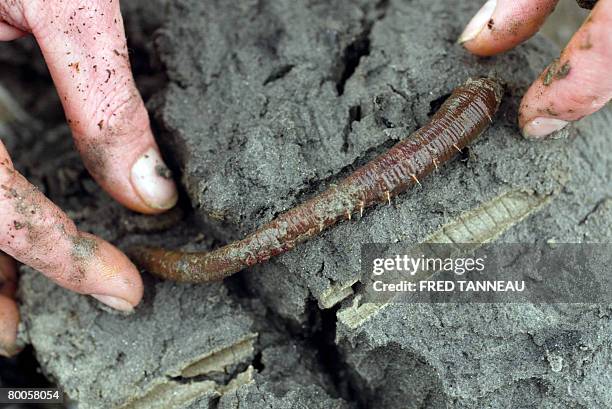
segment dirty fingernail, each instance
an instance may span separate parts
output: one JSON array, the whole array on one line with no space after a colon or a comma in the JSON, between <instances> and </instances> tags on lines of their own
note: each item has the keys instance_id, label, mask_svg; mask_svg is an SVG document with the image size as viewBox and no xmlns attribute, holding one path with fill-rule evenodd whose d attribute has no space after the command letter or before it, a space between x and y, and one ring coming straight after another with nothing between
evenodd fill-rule
<instances>
[{"instance_id":1,"label":"dirty fingernail","mask_svg":"<svg viewBox=\"0 0 612 409\"><path fill-rule=\"evenodd\" d=\"M152 208L165 210L171 208L176 204L178 196L176 186L172 178L171 172L163 161L156 149L150 147L134 164L131 171L131 181L135 189L146 204Z\"/></svg>"},{"instance_id":2,"label":"dirty fingernail","mask_svg":"<svg viewBox=\"0 0 612 409\"><path fill-rule=\"evenodd\" d=\"M530 139L537 139L542 138L552 133L561 130L569 123L566 121L554 118L538 117L529 122L523 127L522 132L524 137Z\"/></svg>"},{"instance_id":3,"label":"dirty fingernail","mask_svg":"<svg viewBox=\"0 0 612 409\"><path fill-rule=\"evenodd\" d=\"M132 312L134 308L130 303L122 299L113 296L105 295L91 294L91 296L106 305L114 309L125 312Z\"/></svg>"},{"instance_id":4,"label":"dirty fingernail","mask_svg":"<svg viewBox=\"0 0 612 409\"><path fill-rule=\"evenodd\" d=\"M491 18L495 9L497 4L497 0L488 0L470 21L459 38L457 42L460 44L464 43L473 39L479 34Z\"/></svg>"}]
</instances>

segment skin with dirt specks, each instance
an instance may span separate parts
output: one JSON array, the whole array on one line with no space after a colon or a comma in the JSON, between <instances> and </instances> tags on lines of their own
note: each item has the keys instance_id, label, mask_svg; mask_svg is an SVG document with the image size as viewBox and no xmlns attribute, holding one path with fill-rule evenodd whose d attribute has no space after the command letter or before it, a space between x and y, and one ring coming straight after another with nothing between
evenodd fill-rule
<instances>
[{"instance_id":1,"label":"skin with dirt specks","mask_svg":"<svg viewBox=\"0 0 612 409\"><path fill-rule=\"evenodd\" d=\"M245 238L208 253L190 253L153 248L139 247L129 252L136 263L150 272L162 278L176 281L199 283L219 280L252 265L266 261L272 257L285 252L343 219L350 218L356 212L361 214L364 209L380 202L390 202L390 198L401 193L453 157L487 128L499 106L503 91L502 86L493 79L484 78L469 81L457 88L427 124L383 154L354 172L336 185L276 218Z\"/></svg>"}]
</instances>

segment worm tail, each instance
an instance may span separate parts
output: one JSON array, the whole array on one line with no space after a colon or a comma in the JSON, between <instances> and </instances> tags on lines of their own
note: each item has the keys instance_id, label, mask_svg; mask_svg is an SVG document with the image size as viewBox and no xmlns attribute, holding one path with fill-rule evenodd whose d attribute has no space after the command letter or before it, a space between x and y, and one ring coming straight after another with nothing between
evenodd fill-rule
<instances>
[{"instance_id":1,"label":"worm tail","mask_svg":"<svg viewBox=\"0 0 612 409\"><path fill-rule=\"evenodd\" d=\"M221 280L246 267L239 258L232 258L229 249L223 248L207 253L188 252L168 250L162 248L138 246L128 249L127 253L132 260L140 267L163 279L180 282L202 283Z\"/></svg>"}]
</instances>

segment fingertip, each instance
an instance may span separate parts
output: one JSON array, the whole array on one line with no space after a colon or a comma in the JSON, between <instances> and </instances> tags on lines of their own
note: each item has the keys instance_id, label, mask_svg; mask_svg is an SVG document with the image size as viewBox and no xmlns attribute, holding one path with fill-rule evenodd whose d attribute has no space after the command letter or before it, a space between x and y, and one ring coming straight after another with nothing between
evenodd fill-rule
<instances>
[{"instance_id":1,"label":"fingertip","mask_svg":"<svg viewBox=\"0 0 612 409\"><path fill-rule=\"evenodd\" d=\"M95 247L94 254L91 258L85 253L80 267L87 269L87 285L80 292L86 293L112 308L129 313L138 305L142 298L144 289L140 274L134 265L121 251L111 244L97 237L87 233L80 233L82 240L88 243L83 245L83 252L88 253L92 242Z\"/></svg>"},{"instance_id":2,"label":"fingertip","mask_svg":"<svg viewBox=\"0 0 612 409\"><path fill-rule=\"evenodd\" d=\"M598 3L589 17L568 43L558 58L548 65L525 93L520 105L518 121L524 136L530 139L540 139L564 135L558 131L565 128L567 124L590 115L600 109L612 99L612 80L609 74L609 68L612 61L612 38L609 34L609 28L612 21L612 0L606 0Z\"/></svg>"},{"instance_id":3,"label":"fingertip","mask_svg":"<svg viewBox=\"0 0 612 409\"><path fill-rule=\"evenodd\" d=\"M560 131L566 128L571 121L566 118L561 118L552 105L545 108L538 108L534 110L534 106L541 106L541 96L538 98L533 96L539 93L533 89L540 87L537 80L524 96L519 107L518 124L522 135L525 139L532 140L542 140L552 138L556 135L561 136Z\"/></svg>"},{"instance_id":4,"label":"fingertip","mask_svg":"<svg viewBox=\"0 0 612 409\"><path fill-rule=\"evenodd\" d=\"M551 136L555 133L565 128L570 123L567 121L555 118L540 117L536 117L525 124L522 128L522 134L526 139L537 140L546 138Z\"/></svg>"},{"instance_id":5,"label":"fingertip","mask_svg":"<svg viewBox=\"0 0 612 409\"><path fill-rule=\"evenodd\" d=\"M470 44L465 44L475 39L489 22L497 6L497 0L488 0L474 16L467 25L457 41L460 44L464 44L465 48L470 47Z\"/></svg>"},{"instance_id":6,"label":"fingertip","mask_svg":"<svg viewBox=\"0 0 612 409\"><path fill-rule=\"evenodd\" d=\"M554 8L558 0L489 0L476 14L468 24L459 38L458 43L462 44L467 50L476 55L483 56L492 56L511 49L529 38L537 32Z\"/></svg>"},{"instance_id":7,"label":"fingertip","mask_svg":"<svg viewBox=\"0 0 612 409\"><path fill-rule=\"evenodd\" d=\"M27 33L1 21L0 22L0 41L12 41L18 39L27 35Z\"/></svg>"},{"instance_id":8,"label":"fingertip","mask_svg":"<svg viewBox=\"0 0 612 409\"><path fill-rule=\"evenodd\" d=\"M127 301L120 298L115 297L106 295L92 294L90 295L105 305L119 311L130 313L134 311L134 306Z\"/></svg>"},{"instance_id":9,"label":"fingertip","mask_svg":"<svg viewBox=\"0 0 612 409\"><path fill-rule=\"evenodd\" d=\"M19 311L16 302L12 299L4 295L0 295L0 356L9 357L16 355L20 350L17 344L17 335L19 320Z\"/></svg>"},{"instance_id":10,"label":"fingertip","mask_svg":"<svg viewBox=\"0 0 612 409\"><path fill-rule=\"evenodd\" d=\"M0 294L8 284L11 283L15 283L17 276L17 266L15 260L11 257L1 251L0 252ZM11 295L10 293L6 295Z\"/></svg>"},{"instance_id":11,"label":"fingertip","mask_svg":"<svg viewBox=\"0 0 612 409\"><path fill-rule=\"evenodd\" d=\"M75 134L75 140L87 169L97 183L115 199L124 206L134 211L145 214L159 214L174 207L178 200L178 190L172 177L172 173L162 159L152 134L148 126L148 117L143 109L137 111L142 118L138 120L144 128L126 134L122 133L114 135L102 134L102 140L108 140L108 143L102 143L95 139L95 133L81 134Z\"/></svg>"},{"instance_id":12,"label":"fingertip","mask_svg":"<svg viewBox=\"0 0 612 409\"><path fill-rule=\"evenodd\" d=\"M11 357L20 351L16 344L19 319L19 313L17 305L13 298L16 290L16 264L13 259L0 251L0 356Z\"/></svg>"}]
</instances>

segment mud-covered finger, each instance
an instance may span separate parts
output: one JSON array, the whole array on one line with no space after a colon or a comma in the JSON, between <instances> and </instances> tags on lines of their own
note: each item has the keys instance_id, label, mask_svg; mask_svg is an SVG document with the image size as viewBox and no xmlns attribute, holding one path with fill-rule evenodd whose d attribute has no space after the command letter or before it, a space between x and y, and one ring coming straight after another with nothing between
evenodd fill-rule
<instances>
[{"instance_id":1,"label":"mud-covered finger","mask_svg":"<svg viewBox=\"0 0 612 409\"><path fill-rule=\"evenodd\" d=\"M541 138L563 128L570 122L591 114L602 108L612 97L612 77L609 70L612 65L612 0L600 0L584 23L572 38L559 57L547 67L524 95L519 111L519 125L526 137Z\"/></svg>"},{"instance_id":2,"label":"mud-covered finger","mask_svg":"<svg viewBox=\"0 0 612 409\"><path fill-rule=\"evenodd\" d=\"M31 10L28 25L40 46L59 94L78 149L87 168L98 183L118 201L131 209L145 213L159 213L174 206L177 199L177 190L170 173L161 156L151 130L149 117L132 75L122 18L118 1L80 1L48 2L42 10Z\"/></svg>"},{"instance_id":3,"label":"mud-covered finger","mask_svg":"<svg viewBox=\"0 0 612 409\"><path fill-rule=\"evenodd\" d=\"M87 233L78 231L74 223L56 206L14 169L11 161L3 145L0 142L0 249L15 259L36 269L63 287L79 293L91 295L114 308L129 311L138 304L142 296L143 288L140 276L135 267L124 254L106 241Z\"/></svg>"}]
</instances>

